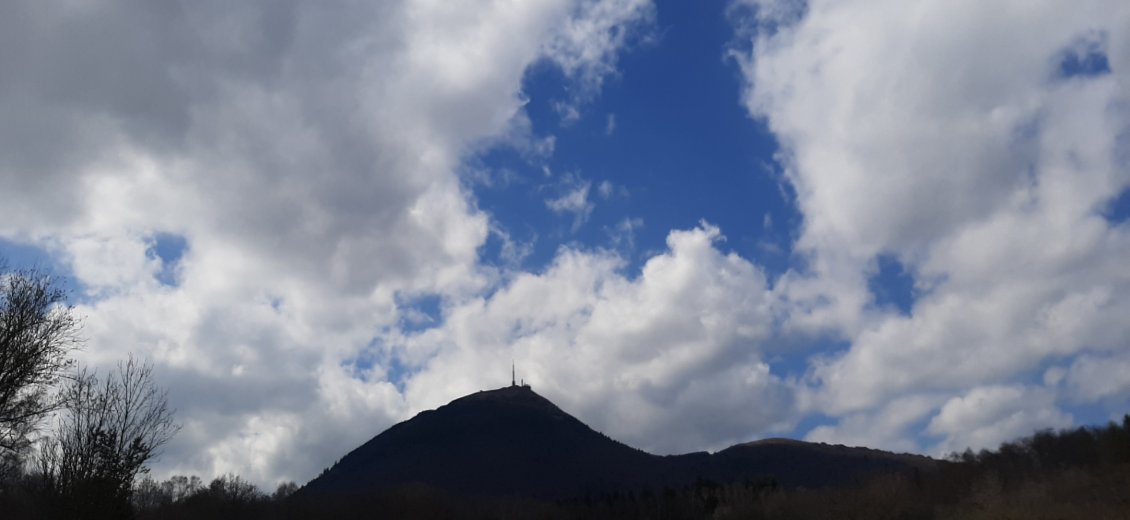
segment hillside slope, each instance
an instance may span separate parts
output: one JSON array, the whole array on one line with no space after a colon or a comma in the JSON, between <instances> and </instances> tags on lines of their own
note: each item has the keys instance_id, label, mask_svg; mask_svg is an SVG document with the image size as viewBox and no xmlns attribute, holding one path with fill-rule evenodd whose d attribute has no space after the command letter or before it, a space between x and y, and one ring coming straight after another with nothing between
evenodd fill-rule
<instances>
[{"instance_id":1,"label":"hillside slope","mask_svg":"<svg viewBox=\"0 0 1130 520\"><path fill-rule=\"evenodd\" d=\"M909 471L930 466L934 461L924 457L907 456L866 449L788 441L762 441L734 446L714 454L702 453L658 457L610 439L565 412L526 386L512 386L494 390L477 392L393 426L343 457L340 462L306 485L299 494L359 494L413 484L421 484L461 494L561 498L687 485L701 479L724 482L772 477L786 487L817 487L851 482L874 472Z\"/></svg>"}]
</instances>

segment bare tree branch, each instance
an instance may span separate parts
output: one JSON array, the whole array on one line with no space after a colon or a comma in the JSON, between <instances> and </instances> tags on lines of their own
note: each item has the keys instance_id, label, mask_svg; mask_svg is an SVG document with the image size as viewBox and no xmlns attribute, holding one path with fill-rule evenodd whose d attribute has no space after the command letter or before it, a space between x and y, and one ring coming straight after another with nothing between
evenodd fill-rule
<instances>
[{"instance_id":1,"label":"bare tree branch","mask_svg":"<svg viewBox=\"0 0 1130 520\"><path fill-rule=\"evenodd\" d=\"M173 420L173 411L168 407L166 393L154 383L151 365L138 361L132 356L103 378L83 367L62 389L63 408L56 435L45 440L39 451L39 468L49 487L60 497L63 507L76 511L128 509L131 490L136 477L148 471L145 466L180 428Z\"/></svg>"},{"instance_id":2,"label":"bare tree branch","mask_svg":"<svg viewBox=\"0 0 1130 520\"><path fill-rule=\"evenodd\" d=\"M0 451L19 452L28 445L29 437L44 417L59 407L59 401L52 396L52 388L71 365L69 354L79 346L78 332L80 325L69 306L65 305L65 294L50 277L32 270L9 272L0 260Z\"/></svg>"}]
</instances>

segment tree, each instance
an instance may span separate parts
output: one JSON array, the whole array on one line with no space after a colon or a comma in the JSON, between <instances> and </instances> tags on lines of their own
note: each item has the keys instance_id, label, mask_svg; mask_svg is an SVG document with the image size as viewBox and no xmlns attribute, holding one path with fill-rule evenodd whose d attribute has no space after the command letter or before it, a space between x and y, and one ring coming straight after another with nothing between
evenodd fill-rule
<instances>
[{"instance_id":1,"label":"tree","mask_svg":"<svg viewBox=\"0 0 1130 520\"><path fill-rule=\"evenodd\" d=\"M292 481L285 481L280 483L271 497L273 501L282 501L291 495L299 489L298 485Z\"/></svg>"},{"instance_id":2,"label":"tree","mask_svg":"<svg viewBox=\"0 0 1130 520\"><path fill-rule=\"evenodd\" d=\"M136 484L132 496L135 512L139 513L150 512L160 516L159 511L163 508L168 508L175 504L179 504L206 490L199 476L192 476L176 475L162 482L157 482L147 476Z\"/></svg>"},{"instance_id":3,"label":"tree","mask_svg":"<svg viewBox=\"0 0 1130 520\"><path fill-rule=\"evenodd\" d=\"M203 483L199 476L191 476L177 475L162 483L162 487L171 497L173 502L179 502L186 499L200 491L203 487Z\"/></svg>"},{"instance_id":4,"label":"tree","mask_svg":"<svg viewBox=\"0 0 1130 520\"><path fill-rule=\"evenodd\" d=\"M95 511L99 517L113 518L129 516L133 483L138 475L147 472L145 465L179 429L168 406L166 395L153 381L151 366L131 357L103 379L87 369L80 370L62 388L63 407L56 435L46 439L39 451L39 466L49 493L55 497L63 515L72 518L90 518Z\"/></svg>"},{"instance_id":5,"label":"tree","mask_svg":"<svg viewBox=\"0 0 1130 520\"><path fill-rule=\"evenodd\" d=\"M162 484L155 481L147 476L137 483L133 489L131 499L135 510L140 511L146 511L155 510L161 507L165 507L173 503L172 496Z\"/></svg>"},{"instance_id":6,"label":"tree","mask_svg":"<svg viewBox=\"0 0 1130 520\"><path fill-rule=\"evenodd\" d=\"M226 503L246 505L263 500L265 496L254 484L234 474L230 474L214 478L208 486L207 492L211 497Z\"/></svg>"},{"instance_id":7,"label":"tree","mask_svg":"<svg viewBox=\"0 0 1130 520\"><path fill-rule=\"evenodd\" d=\"M51 390L71 364L69 355L78 345L79 322L73 315L70 307L65 305L65 292L57 287L51 277L32 270L28 271L9 272L0 258L0 452L19 453L28 446L30 435L46 415L57 409L58 401L52 397Z\"/></svg>"}]
</instances>

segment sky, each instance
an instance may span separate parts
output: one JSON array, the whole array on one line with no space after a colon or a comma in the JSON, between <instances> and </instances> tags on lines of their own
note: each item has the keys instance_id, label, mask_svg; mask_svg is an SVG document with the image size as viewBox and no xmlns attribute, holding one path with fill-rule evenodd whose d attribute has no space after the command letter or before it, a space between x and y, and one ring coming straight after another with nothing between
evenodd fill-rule
<instances>
[{"instance_id":1,"label":"sky","mask_svg":"<svg viewBox=\"0 0 1130 520\"><path fill-rule=\"evenodd\" d=\"M46 2L15 0L0 21L0 253L12 268L34 267L58 276L84 325L80 363L105 370L132 353L150 361L183 428L152 467L154 476L238 474L267 488L282 480L305 482L355 447L393 424L470 392L508 385L511 365L533 389L611 438L660 454L720 449L738 442L778 436L935 455L988 447L1038 429L1101 423L1130 411L1130 11L1122 0L980 2L973 0L710 0L348 1Z\"/></svg>"}]
</instances>

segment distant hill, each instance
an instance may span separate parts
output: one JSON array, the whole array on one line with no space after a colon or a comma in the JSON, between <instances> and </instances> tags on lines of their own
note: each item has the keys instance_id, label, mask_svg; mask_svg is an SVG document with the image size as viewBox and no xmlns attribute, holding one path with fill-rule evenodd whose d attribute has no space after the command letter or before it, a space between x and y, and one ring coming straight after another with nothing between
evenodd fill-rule
<instances>
[{"instance_id":1,"label":"distant hill","mask_svg":"<svg viewBox=\"0 0 1130 520\"><path fill-rule=\"evenodd\" d=\"M345 494L352 495L416 484L422 484L456 493L489 496L523 496L545 498L565 498L686 485L704 479L722 483L771 477L785 487L817 487L850 483L879 472L905 472L932 468L936 461L925 457L780 439L740 444L714 454L702 453L659 457L617 442L590 428L526 386L512 386L465 396L435 410L426 411L383 432L343 457L339 462L304 487L298 495Z\"/></svg>"},{"instance_id":2,"label":"distant hill","mask_svg":"<svg viewBox=\"0 0 1130 520\"><path fill-rule=\"evenodd\" d=\"M868 448L805 442L789 439L768 439L736 445L711 455L715 478L720 481L733 481L745 479L752 475L774 477L780 485L791 488L815 488L853 484L878 473L910 473L935 470L940 461L919 455L899 454Z\"/></svg>"}]
</instances>

